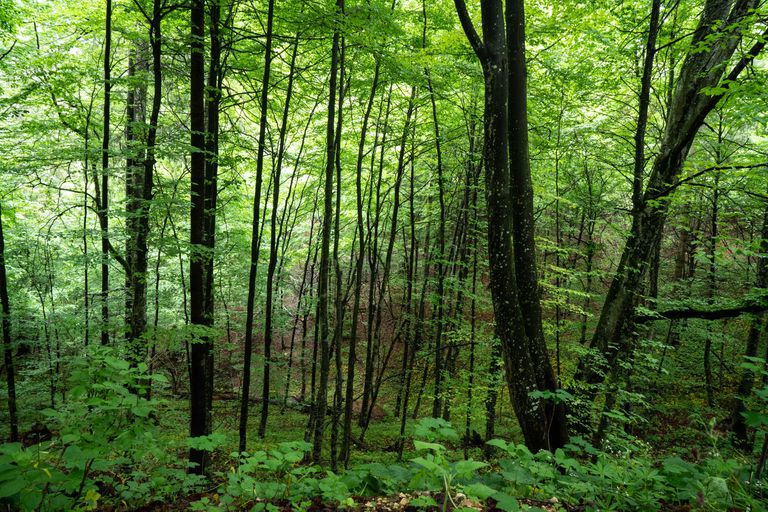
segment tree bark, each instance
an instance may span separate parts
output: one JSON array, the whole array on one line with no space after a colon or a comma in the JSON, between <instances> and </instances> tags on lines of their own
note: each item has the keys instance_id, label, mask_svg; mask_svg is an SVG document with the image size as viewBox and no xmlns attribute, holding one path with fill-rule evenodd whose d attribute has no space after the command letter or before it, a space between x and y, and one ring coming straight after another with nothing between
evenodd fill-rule
<instances>
[{"instance_id":1,"label":"tree bark","mask_svg":"<svg viewBox=\"0 0 768 512\"><path fill-rule=\"evenodd\" d=\"M627 335L631 328L634 307L639 297L644 275L653 252L660 241L670 202L664 198L671 193L669 186L677 181L684 162L695 136L705 119L725 93L710 95L702 92L717 85L726 90L728 84L721 84L726 65L741 38L741 30L733 28L754 6L754 0L707 0L687 55L684 60L670 106L665 131L644 192L641 205L634 214L632 229L605 300L590 346L602 356L596 362L592 356L581 360L576 376L578 380L593 384L603 381L607 369L614 365L619 355L627 350ZM765 45L762 40L739 60L728 75L728 80L733 81ZM715 41L702 51L702 45L709 40Z\"/></svg>"},{"instance_id":2,"label":"tree bark","mask_svg":"<svg viewBox=\"0 0 768 512\"><path fill-rule=\"evenodd\" d=\"M3 339L3 348L4 362L6 373L6 379L10 433L10 441L15 442L19 441L18 418L17 409L14 360L11 331L10 305L6 267L5 247L5 243L2 220L2 205L0 206L0 314Z\"/></svg>"},{"instance_id":3,"label":"tree bark","mask_svg":"<svg viewBox=\"0 0 768 512\"><path fill-rule=\"evenodd\" d=\"M100 212L99 217L101 232L101 247L102 251L101 274L101 345L109 345L109 217L109 157L111 110L111 55L112 25L112 0L106 0L105 36L103 73L104 79L103 133L102 140L101 185Z\"/></svg>"},{"instance_id":4,"label":"tree bark","mask_svg":"<svg viewBox=\"0 0 768 512\"><path fill-rule=\"evenodd\" d=\"M191 346L190 361L190 438L206 436L211 433L211 415L209 409L209 387L213 379L209 373L212 350L210 337L205 331L212 319L206 318L207 283L206 238L206 191L205 152L206 148L204 42L205 34L205 0L192 0L190 12L191 17L190 96L191 165L190 262L190 294L191 324L202 327L200 332L195 333ZM190 473L203 474L207 472L208 454L205 450L191 449L189 455Z\"/></svg>"},{"instance_id":5,"label":"tree bark","mask_svg":"<svg viewBox=\"0 0 768 512\"><path fill-rule=\"evenodd\" d=\"M261 192L263 173L268 110L268 95L272 57L272 32L274 13L274 0L270 0L268 5L265 59L260 102L260 113L256 177L253 208L252 235L246 311L245 339L244 350L244 363L239 425L239 451L246 451L248 411L249 405L251 362L253 346L253 330L255 291L260 245L260 236L259 236ZM264 378L268 383L269 375L267 366ZM262 407L269 407L265 402ZM265 358L270 354L265 354Z\"/></svg>"},{"instance_id":6,"label":"tree bark","mask_svg":"<svg viewBox=\"0 0 768 512\"><path fill-rule=\"evenodd\" d=\"M326 161L324 187L324 207L323 211L318 288L318 300L316 321L319 325L320 359L319 384L315 398L314 409L313 441L312 458L315 463L320 463L322 459L322 448L327 406L327 391L330 361L329 341L330 331L330 320L328 310L328 299L330 256L330 242L333 212L334 192L333 188L336 150L335 143L336 100L340 46L340 31L338 18L334 24L334 30L332 44L329 87L328 114L326 137ZM342 16L344 12L344 0L336 0L334 17Z\"/></svg>"}]
</instances>

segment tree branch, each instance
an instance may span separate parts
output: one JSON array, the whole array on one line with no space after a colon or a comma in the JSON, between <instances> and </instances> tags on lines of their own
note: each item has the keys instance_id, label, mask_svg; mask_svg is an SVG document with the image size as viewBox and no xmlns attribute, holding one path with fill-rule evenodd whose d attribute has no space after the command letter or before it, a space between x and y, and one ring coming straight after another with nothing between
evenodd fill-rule
<instances>
[{"instance_id":1,"label":"tree branch","mask_svg":"<svg viewBox=\"0 0 768 512\"><path fill-rule=\"evenodd\" d=\"M743 314L752 313L762 313L768 310L768 302L753 301L738 305L717 309L703 309L695 307L674 309L656 312L652 314L644 314L636 315L634 319L635 323L643 323L660 320L692 319L715 320L738 317Z\"/></svg>"},{"instance_id":2,"label":"tree branch","mask_svg":"<svg viewBox=\"0 0 768 512\"><path fill-rule=\"evenodd\" d=\"M748 169L753 169L757 168L768 167L768 162L760 162L762 163L742 165L738 164L722 166L714 166L706 168L679 180L674 184L659 192L653 199L658 199L667 196L682 185L691 181L703 175L713 171Z\"/></svg>"},{"instance_id":3,"label":"tree branch","mask_svg":"<svg viewBox=\"0 0 768 512\"><path fill-rule=\"evenodd\" d=\"M467 10L464 0L454 0L457 13L461 24L466 36L479 59L484 62L486 58L486 53L485 48L475 28Z\"/></svg>"},{"instance_id":4,"label":"tree branch","mask_svg":"<svg viewBox=\"0 0 768 512\"><path fill-rule=\"evenodd\" d=\"M768 41L768 26L758 38L758 40L747 53L740 58L726 78L719 86L724 90L718 94L714 95L710 98L710 104L712 108L723 98L730 88L731 84L736 81L740 74L746 67L750 65L763 49Z\"/></svg>"}]
</instances>

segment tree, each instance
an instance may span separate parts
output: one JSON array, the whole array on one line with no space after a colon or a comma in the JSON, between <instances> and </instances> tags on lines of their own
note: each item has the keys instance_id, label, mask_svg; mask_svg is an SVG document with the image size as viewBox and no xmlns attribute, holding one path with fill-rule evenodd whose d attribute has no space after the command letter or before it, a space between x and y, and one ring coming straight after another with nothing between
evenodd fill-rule
<instances>
[{"instance_id":1,"label":"tree","mask_svg":"<svg viewBox=\"0 0 768 512\"><path fill-rule=\"evenodd\" d=\"M106 346L109 342L109 195L109 165L111 106L111 88L112 26L112 0L106 0L104 59L103 73L104 77L104 95L101 176L99 219L102 232L101 243L102 254L101 275L101 313L102 317L101 336L101 343Z\"/></svg>"},{"instance_id":2,"label":"tree","mask_svg":"<svg viewBox=\"0 0 768 512\"><path fill-rule=\"evenodd\" d=\"M546 357L546 346L540 331L540 318L535 277L535 254L533 245L532 202L527 156L527 117L525 103L524 23L522 2L508 1L506 19L501 1L483 0L481 4L483 39L477 34L463 1L455 0L456 8L463 28L482 66L485 81L484 142L485 179L488 223L488 252L490 272L490 286L496 320L495 333L501 342L505 362L507 383L512 403L527 445L531 450L554 449L566 443L567 435L562 410L530 394L535 391L553 392L555 388L551 364ZM516 73L514 88L510 88L510 72ZM533 295L521 300L522 290ZM518 215L512 212L512 205L519 209ZM510 165L511 154L516 160ZM514 69L509 66L511 59Z\"/></svg>"},{"instance_id":3,"label":"tree","mask_svg":"<svg viewBox=\"0 0 768 512\"><path fill-rule=\"evenodd\" d=\"M260 223L260 207L266 139L268 108L268 95L272 57L272 32L274 13L274 0L270 0L268 9L264 69L260 102L259 135L258 141L256 178L254 195L250 261L248 284L248 295L246 307L247 311L246 316L244 353L244 370L241 397L240 422L240 451L245 451L247 438L247 424L252 348L253 325L260 238L258 234ZM265 343L264 394L269 395L269 361L271 346L271 340L268 349ZM268 410L268 395L262 405L262 421L259 432L263 438Z\"/></svg>"},{"instance_id":4,"label":"tree","mask_svg":"<svg viewBox=\"0 0 768 512\"><path fill-rule=\"evenodd\" d=\"M313 410L313 440L312 459L318 463L322 460L322 448L327 406L327 392L330 367L330 318L328 310L330 270L330 242L333 212L334 192L333 188L336 150L336 138L335 134L337 85L340 48L340 18L344 12L344 0L336 0L334 27L331 54L327 126L326 131L326 153L323 208L318 287L317 321L319 325L319 335L320 351L320 363L319 380Z\"/></svg>"},{"instance_id":5,"label":"tree","mask_svg":"<svg viewBox=\"0 0 768 512\"><path fill-rule=\"evenodd\" d=\"M627 335L630 330L634 307L639 297L640 287L652 254L660 242L669 207L669 195L673 192L684 162L696 135L708 115L725 95L732 83L763 48L766 39L761 39L726 73L726 65L740 42L745 20L749 21L749 13L756 6L754 1L707 0L690 44L670 103L663 137L642 197L642 202L634 211L631 233L625 244L619 265L611 282L590 346L605 359L597 364L590 358L581 361L577 378L593 384L601 381L606 369L614 364L618 355L627 351ZM716 93L708 93L713 87Z\"/></svg>"},{"instance_id":6,"label":"tree","mask_svg":"<svg viewBox=\"0 0 768 512\"><path fill-rule=\"evenodd\" d=\"M209 435L211 431L211 403L213 379L212 342L206 328L212 326L213 318L207 314L208 310L206 304L211 298L210 280L205 276L209 268L208 261L212 256L205 245L210 236L206 228L210 226L206 221L206 200L209 192L206 180L206 148L204 46L205 36L205 0L192 0L190 7L191 36L190 45L190 85L191 173L190 256L190 304L192 325L201 327L200 331L193 331L190 365L190 437L194 438ZM192 447L189 455L190 471L196 474L204 474L207 469L207 451Z\"/></svg>"},{"instance_id":7,"label":"tree","mask_svg":"<svg viewBox=\"0 0 768 512\"><path fill-rule=\"evenodd\" d=\"M5 367L8 402L8 408L10 428L10 439L13 443L19 440L18 419L16 396L15 369L14 363L12 339L11 334L11 321L10 316L11 312L8 288L5 253L5 240L3 232L2 215L2 205L0 205L0 304L2 319L0 326L2 327L4 363Z\"/></svg>"}]
</instances>

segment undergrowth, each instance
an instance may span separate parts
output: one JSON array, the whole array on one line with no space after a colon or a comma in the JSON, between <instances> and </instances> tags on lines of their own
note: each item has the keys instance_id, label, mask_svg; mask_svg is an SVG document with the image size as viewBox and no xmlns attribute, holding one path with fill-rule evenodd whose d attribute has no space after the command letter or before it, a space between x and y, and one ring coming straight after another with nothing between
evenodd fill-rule
<instances>
[{"instance_id":1,"label":"undergrowth","mask_svg":"<svg viewBox=\"0 0 768 512\"><path fill-rule=\"evenodd\" d=\"M305 462L311 446L303 441L281 441L276 437L266 439L257 450L244 453L231 452L235 440L219 433L192 441L178 432L170 435L158 424L169 412L167 401L145 398L143 391L150 379L144 366L132 367L106 349L95 349L75 367L71 378L74 386L66 403L56 410L42 411L51 429L51 437L25 446L19 443L0 445L0 507L10 510L134 510L155 503L183 501L187 509L213 511L236 510L308 510L319 501L338 509L359 509L361 497L408 494L410 508L442 511L486 508L513 511L530 509L530 501L546 501L550 509L573 510L653 510L676 506L697 510L765 510L766 480L755 478L753 465L719 450L716 443L696 461L672 454L659 458L650 445L626 435L619 449L598 449L577 436L565 447L552 452L532 453L523 445L496 438L488 442L496 452L491 460L462 459L460 435L447 421L424 417L408 433L414 444L402 463L394 463L394 454L373 453L374 462L359 462L339 474ZM212 451L215 469L207 480L187 474L186 452L191 447ZM750 424L760 432L768 423L768 415L763 404L747 412ZM296 439L304 418L296 415ZM761 390L757 393L768 401L768 394ZM291 435L290 429L281 433L283 439Z\"/></svg>"}]
</instances>

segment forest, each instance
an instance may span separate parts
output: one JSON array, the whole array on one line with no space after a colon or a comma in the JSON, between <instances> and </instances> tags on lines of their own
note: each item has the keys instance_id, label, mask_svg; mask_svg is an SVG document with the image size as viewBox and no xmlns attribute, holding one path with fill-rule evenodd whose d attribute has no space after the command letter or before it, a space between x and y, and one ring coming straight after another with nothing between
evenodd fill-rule
<instances>
[{"instance_id":1,"label":"forest","mask_svg":"<svg viewBox=\"0 0 768 512\"><path fill-rule=\"evenodd\" d=\"M0 0L0 511L505 511L768 511L768 50L768 4L760 0L99 0Z\"/></svg>"}]
</instances>

